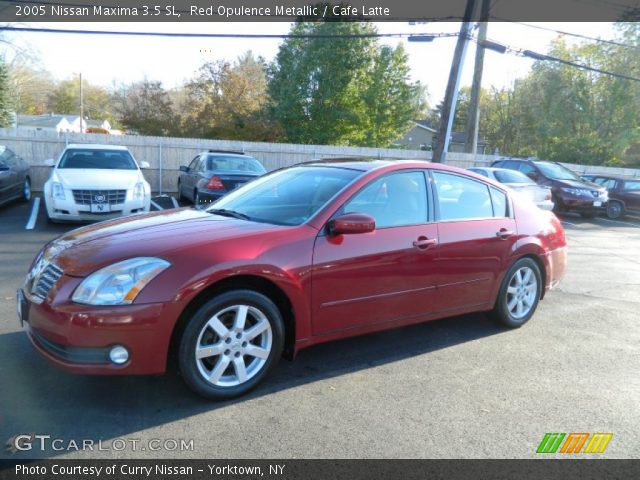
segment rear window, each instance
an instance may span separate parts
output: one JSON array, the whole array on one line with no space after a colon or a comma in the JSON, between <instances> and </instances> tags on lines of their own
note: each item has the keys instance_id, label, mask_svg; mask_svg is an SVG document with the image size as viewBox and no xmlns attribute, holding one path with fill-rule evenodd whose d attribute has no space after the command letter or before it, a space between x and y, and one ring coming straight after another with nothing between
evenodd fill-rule
<instances>
[{"instance_id":1,"label":"rear window","mask_svg":"<svg viewBox=\"0 0 640 480\"><path fill-rule=\"evenodd\" d=\"M625 181L625 185L624 189L627 190L631 190L636 191L640 190L640 180L638 181Z\"/></svg>"},{"instance_id":2,"label":"rear window","mask_svg":"<svg viewBox=\"0 0 640 480\"><path fill-rule=\"evenodd\" d=\"M68 149L65 152L57 168L62 169L97 169L120 170L135 170L137 167L131 155L128 151L124 150L86 149Z\"/></svg>"},{"instance_id":3,"label":"rear window","mask_svg":"<svg viewBox=\"0 0 640 480\"><path fill-rule=\"evenodd\" d=\"M251 157L237 156L209 156L207 159L207 170L218 171L238 172L256 174L263 174L267 172L259 161Z\"/></svg>"}]
</instances>

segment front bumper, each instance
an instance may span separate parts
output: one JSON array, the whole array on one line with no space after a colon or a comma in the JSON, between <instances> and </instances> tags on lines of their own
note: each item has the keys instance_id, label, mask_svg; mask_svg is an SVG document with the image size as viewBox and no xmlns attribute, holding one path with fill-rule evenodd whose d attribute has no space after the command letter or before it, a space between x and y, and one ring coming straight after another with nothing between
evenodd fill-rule
<instances>
[{"instance_id":1,"label":"front bumper","mask_svg":"<svg viewBox=\"0 0 640 480\"><path fill-rule=\"evenodd\" d=\"M24 328L35 349L53 364L62 369L74 373L116 375L137 375L160 374L165 371L170 340L179 311L178 306L172 303L159 303L138 305L108 306L97 307L78 304L65 300L61 301L51 300L51 296L40 303L28 294L24 294L23 311ZM63 276L55 289L58 293L58 298L67 298L82 279ZM116 345L124 346L129 351L129 360L119 366L109 360L109 351Z\"/></svg>"},{"instance_id":2,"label":"front bumper","mask_svg":"<svg viewBox=\"0 0 640 480\"><path fill-rule=\"evenodd\" d=\"M578 196L565 193L558 196L558 201L562 209L569 211L586 212L596 212L605 210L608 202L608 196L592 197Z\"/></svg>"},{"instance_id":3,"label":"front bumper","mask_svg":"<svg viewBox=\"0 0 640 480\"><path fill-rule=\"evenodd\" d=\"M95 221L106 220L132 214L148 212L150 209L150 197L136 200L129 200L121 204L108 205L104 212L91 212L91 205L79 205L72 199L61 200L48 197L45 201L48 217L51 219L59 221Z\"/></svg>"}]
</instances>

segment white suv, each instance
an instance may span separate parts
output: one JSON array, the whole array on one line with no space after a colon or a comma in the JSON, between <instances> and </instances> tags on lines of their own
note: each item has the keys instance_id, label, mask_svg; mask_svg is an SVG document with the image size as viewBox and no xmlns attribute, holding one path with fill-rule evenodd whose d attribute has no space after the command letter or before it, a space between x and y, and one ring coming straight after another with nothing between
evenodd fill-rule
<instances>
[{"instance_id":1,"label":"white suv","mask_svg":"<svg viewBox=\"0 0 640 480\"><path fill-rule=\"evenodd\" d=\"M150 185L144 178L139 166L127 148L123 146L88 144L69 144L56 162L52 159L45 161L46 165L54 167L49 179L44 186L44 196L48 220L53 221L85 221L102 220L129 214L148 212L150 208ZM149 168L148 162L141 162L141 168Z\"/></svg>"}]
</instances>

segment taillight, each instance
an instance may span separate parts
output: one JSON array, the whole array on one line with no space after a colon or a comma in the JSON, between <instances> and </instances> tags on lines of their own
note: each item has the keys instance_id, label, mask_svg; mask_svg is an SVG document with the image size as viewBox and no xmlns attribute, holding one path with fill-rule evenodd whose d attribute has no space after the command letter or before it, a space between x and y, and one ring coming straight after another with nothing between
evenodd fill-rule
<instances>
[{"instance_id":1,"label":"taillight","mask_svg":"<svg viewBox=\"0 0 640 480\"><path fill-rule=\"evenodd\" d=\"M545 200L550 200L552 199L552 195L550 190L547 190L545 197Z\"/></svg>"},{"instance_id":2,"label":"taillight","mask_svg":"<svg viewBox=\"0 0 640 480\"><path fill-rule=\"evenodd\" d=\"M212 176L209 181L206 187L207 189L212 190L221 190L225 189L225 188L221 180L218 176Z\"/></svg>"}]
</instances>

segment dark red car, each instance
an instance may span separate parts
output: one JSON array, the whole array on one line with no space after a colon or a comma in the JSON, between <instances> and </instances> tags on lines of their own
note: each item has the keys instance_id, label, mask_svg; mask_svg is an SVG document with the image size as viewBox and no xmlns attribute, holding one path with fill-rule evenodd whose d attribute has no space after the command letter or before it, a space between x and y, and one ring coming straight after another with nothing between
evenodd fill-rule
<instances>
[{"instance_id":1,"label":"dark red car","mask_svg":"<svg viewBox=\"0 0 640 480\"><path fill-rule=\"evenodd\" d=\"M292 357L300 349L322 342L475 311L488 311L508 327L520 327L533 315L539 299L564 276L566 261L565 234L557 217L513 196L499 184L465 170L418 161L396 162L344 160L301 165L275 171L227 195L206 210L186 209L156 212L92 225L69 232L45 246L33 263L23 289L18 291L19 315L35 348L53 363L71 372L94 374L162 374L173 350L185 381L195 392L210 398L229 398L244 393L260 382L283 354Z\"/></svg>"},{"instance_id":2,"label":"dark red car","mask_svg":"<svg viewBox=\"0 0 640 480\"><path fill-rule=\"evenodd\" d=\"M634 177L627 177L619 175L594 174L583 175L582 178L606 188L608 192L609 200L606 211L607 216L612 219L622 218L627 214L636 215L640 215L640 178Z\"/></svg>"}]
</instances>

